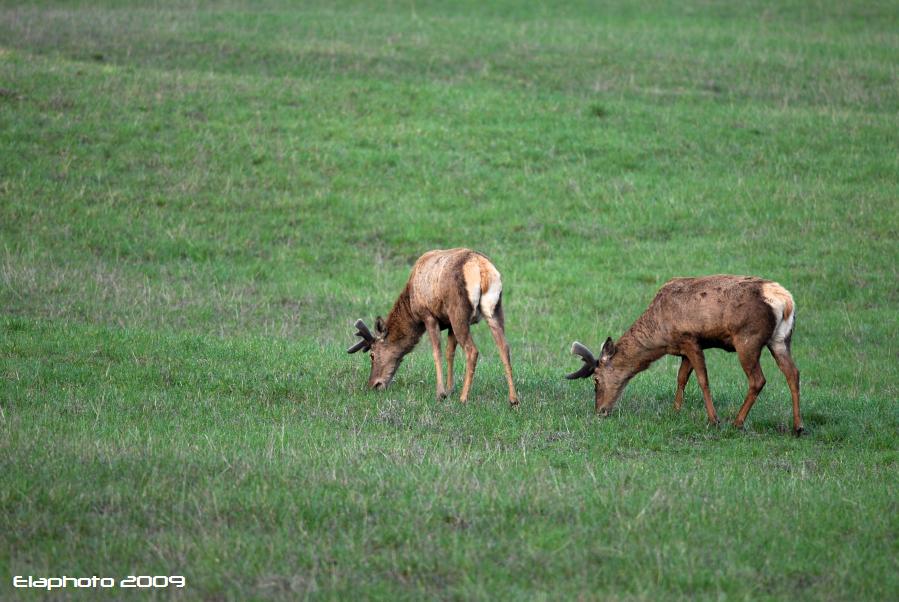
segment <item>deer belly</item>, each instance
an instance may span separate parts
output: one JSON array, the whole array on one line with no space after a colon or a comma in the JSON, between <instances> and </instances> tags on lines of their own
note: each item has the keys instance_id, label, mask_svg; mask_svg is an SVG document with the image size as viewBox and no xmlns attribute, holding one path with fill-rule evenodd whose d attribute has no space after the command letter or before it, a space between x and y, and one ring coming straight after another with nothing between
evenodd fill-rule
<instances>
[{"instance_id":1,"label":"deer belly","mask_svg":"<svg viewBox=\"0 0 899 602\"><path fill-rule=\"evenodd\" d=\"M701 349L716 348L730 352L734 352L735 350L731 339L719 338L700 338L699 342Z\"/></svg>"}]
</instances>

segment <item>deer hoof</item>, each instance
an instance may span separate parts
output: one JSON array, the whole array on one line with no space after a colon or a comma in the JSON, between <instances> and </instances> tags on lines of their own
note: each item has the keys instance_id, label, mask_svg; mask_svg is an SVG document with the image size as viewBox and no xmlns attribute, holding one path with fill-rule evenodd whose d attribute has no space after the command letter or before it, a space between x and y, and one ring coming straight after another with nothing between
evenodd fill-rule
<instances>
[{"instance_id":1,"label":"deer hoof","mask_svg":"<svg viewBox=\"0 0 899 602\"><path fill-rule=\"evenodd\" d=\"M794 433L797 438L801 437L805 431L804 427L800 426L800 427L794 429Z\"/></svg>"},{"instance_id":2,"label":"deer hoof","mask_svg":"<svg viewBox=\"0 0 899 602\"><path fill-rule=\"evenodd\" d=\"M520 407L520 403L518 399L514 398L515 399L510 399L510 407L513 409L517 409Z\"/></svg>"},{"instance_id":3,"label":"deer hoof","mask_svg":"<svg viewBox=\"0 0 899 602\"><path fill-rule=\"evenodd\" d=\"M606 408L602 408L595 411L596 415L602 417L608 417L610 414L610 410Z\"/></svg>"}]
</instances>

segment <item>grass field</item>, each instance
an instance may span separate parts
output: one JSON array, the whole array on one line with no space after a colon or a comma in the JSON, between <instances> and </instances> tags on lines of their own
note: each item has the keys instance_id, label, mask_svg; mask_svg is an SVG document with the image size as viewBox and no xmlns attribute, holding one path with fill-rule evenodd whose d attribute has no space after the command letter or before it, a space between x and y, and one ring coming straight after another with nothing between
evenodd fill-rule
<instances>
[{"instance_id":1,"label":"grass field","mask_svg":"<svg viewBox=\"0 0 899 602\"><path fill-rule=\"evenodd\" d=\"M894 2L570 3L562 7L504 2L160 2L0 3L0 580L3 599L35 599L40 594L12 588L12 576L185 575L182 599L673 599L896 600L899 596L899 404L899 6ZM574 338L597 348L607 336L619 336L669 277L712 273L750 273L777 280L793 292L799 310L793 350L803 378L804 438L791 437L789 389L767 352L762 361L768 384L742 432L729 426L745 394L746 382L734 354L708 352L710 383L724 426L709 427L694 378L681 413L672 410L677 358L664 358L632 382L610 418L593 417L591 383L561 380L580 364L567 350ZM386 315L418 254L463 245L486 252L503 274L507 328L522 406L509 410L500 361L485 325L473 327L482 354L469 405L434 401L434 368L425 343L409 356L388 392L365 390L369 361L347 353L354 319Z\"/></svg>"}]
</instances>

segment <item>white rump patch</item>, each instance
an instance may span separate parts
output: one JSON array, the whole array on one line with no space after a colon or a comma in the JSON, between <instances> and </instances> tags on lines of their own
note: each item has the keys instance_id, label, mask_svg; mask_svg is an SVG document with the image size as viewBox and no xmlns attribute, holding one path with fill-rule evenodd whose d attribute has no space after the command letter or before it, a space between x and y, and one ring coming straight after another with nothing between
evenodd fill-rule
<instances>
[{"instance_id":1,"label":"white rump patch","mask_svg":"<svg viewBox=\"0 0 899 602\"><path fill-rule=\"evenodd\" d=\"M463 274L467 295L472 307L472 313L469 319L470 322L476 322L478 318L478 311L481 300L480 273L480 267L476 261L470 261L463 266Z\"/></svg>"},{"instance_id":2,"label":"white rump patch","mask_svg":"<svg viewBox=\"0 0 899 602\"><path fill-rule=\"evenodd\" d=\"M772 309L776 319L776 324L768 344L773 348L784 348L786 340L793 330L796 312L795 305L792 297L788 291L776 283L766 283L763 287L763 293L766 301ZM786 312L787 316L783 317Z\"/></svg>"},{"instance_id":3,"label":"white rump patch","mask_svg":"<svg viewBox=\"0 0 899 602\"><path fill-rule=\"evenodd\" d=\"M499 273L493 270L488 289L482 296L480 302L481 313L487 318L492 318L497 305L499 302L502 291L502 283Z\"/></svg>"},{"instance_id":4,"label":"white rump patch","mask_svg":"<svg viewBox=\"0 0 899 602\"><path fill-rule=\"evenodd\" d=\"M770 341L773 347L783 347L786 340L793 330L795 319L795 311L786 319L781 318L776 327Z\"/></svg>"}]
</instances>

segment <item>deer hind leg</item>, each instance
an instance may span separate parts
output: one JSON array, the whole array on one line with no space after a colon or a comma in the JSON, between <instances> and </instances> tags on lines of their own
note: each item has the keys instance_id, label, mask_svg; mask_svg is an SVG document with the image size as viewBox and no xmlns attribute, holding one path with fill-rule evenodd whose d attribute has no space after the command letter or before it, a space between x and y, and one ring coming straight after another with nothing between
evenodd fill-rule
<instances>
[{"instance_id":1,"label":"deer hind leg","mask_svg":"<svg viewBox=\"0 0 899 602\"><path fill-rule=\"evenodd\" d=\"M692 365L686 356L682 356L682 360L678 371L677 380L677 387L674 402L674 408L677 412L681 410L683 401L685 387L693 370Z\"/></svg>"},{"instance_id":2,"label":"deer hind leg","mask_svg":"<svg viewBox=\"0 0 899 602\"><path fill-rule=\"evenodd\" d=\"M794 433L797 437L801 435L804 430L800 412L800 374L798 369L792 359L788 342L780 342L768 346L779 368L785 376L792 396Z\"/></svg>"},{"instance_id":3,"label":"deer hind leg","mask_svg":"<svg viewBox=\"0 0 899 602\"><path fill-rule=\"evenodd\" d=\"M709 422L716 425L720 423L714 407L710 391L703 351L697 343L688 347L685 351L685 355L694 369L698 383L702 392L707 412Z\"/></svg>"},{"instance_id":4,"label":"deer hind leg","mask_svg":"<svg viewBox=\"0 0 899 602\"><path fill-rule=\"evenodd\" d=\"M432 316L425 320L426 329L428 333L432 348L432 353L435 365L437 382L436 387L436 395L438 399L445 399L447 395L447 391L444 387L441 362L440 335L439 324Z\"/></svg>"},{"instance_id":5,"label":"deer hind leg","mask_svg":"<svg viewBox=\"0 0 899 602\"><path fill-rule=\"evenodd\" d=\"M509 348L504 331L504 316L500 300L493 311L491 316L487 317L487 321L500 354L503 364L509 392L509 397L510 405L514 407L518 406L519 402L513 379L512 368Z\"/></svg>"},{"instance_id":6,"label":"deer hind leg","mask_svg":"<svg viewBox=\"0 0 899 602\"><path fill-rule=\"evenodd\" d=\"M749 386L747 395L735 419L734 424L737 428L742 428L745 420L749 412L766 383L759 360L761 351L761 345L753 343L736 348L739 360L748 380Z\"/></svg>"},{"instance_id":7,"label":"deer hind leg","mask_svg":"<svg viewBox=\"0 0 899 602\"><path fill-rule=\"evenodd\" d=\"M454 361L457 342L455 335L451 327L448 332L448 339L446 351L447 372L446 383L446 391L448 395L454 390Z\"/></svg>"},{"instance_id":8,"label":"deer hind leg","mask_svg":"<svg viewBox=\"0 0 899 602\"><path fill-rule=\"evenodd\" d=\"M478 358L479 353L471 336L469 327L466 316L464 319L456 319L452 320L452 328L458 343L464 350L466 357L466 367L460 399L461 403L466 403L468 398Z\"/></svg>"}]
</instances>

